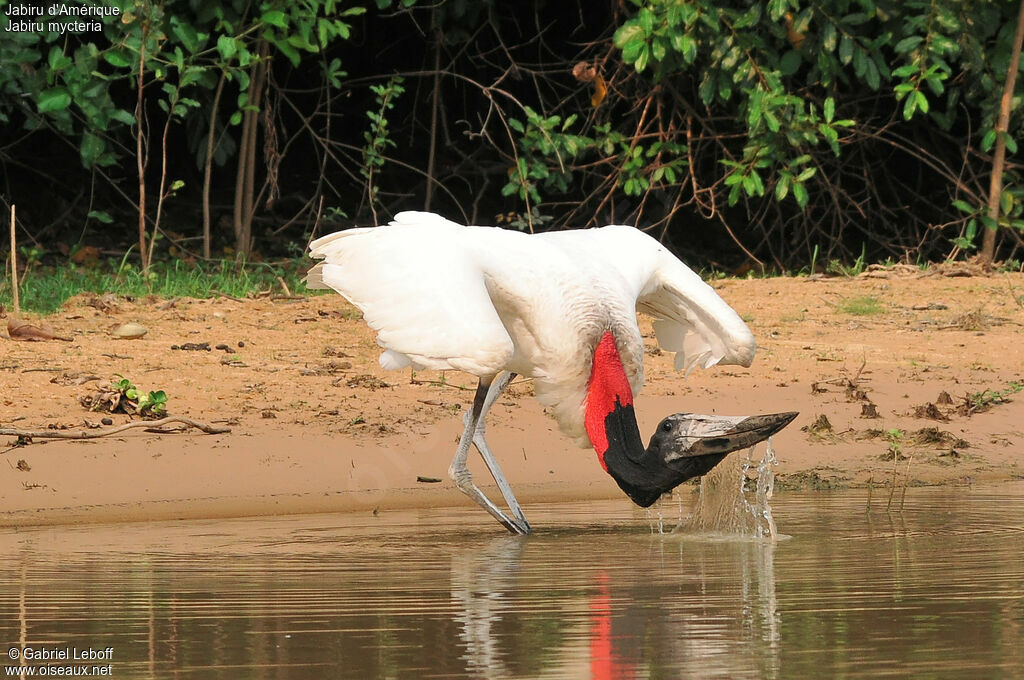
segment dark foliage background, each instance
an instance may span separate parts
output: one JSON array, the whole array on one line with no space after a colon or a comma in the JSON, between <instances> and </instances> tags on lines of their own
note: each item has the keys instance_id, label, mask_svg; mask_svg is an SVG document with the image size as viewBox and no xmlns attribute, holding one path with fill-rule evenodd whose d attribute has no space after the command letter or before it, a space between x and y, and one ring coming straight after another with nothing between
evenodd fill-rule
<instances>
[{"instance_id":1,"label":"dark foliage background","mask_svg":"<svg viewBox=\"0 0 1024 680\"><path fill-rule=\"evenodd\" d=\"M5 202L18 204L19 243L39 256L74 257L84 246L141 259L158 258L276 257L300 255L312 234L384 220L401 209L430 209L456 220L534 230L624 222L644 227L692 259L723 268L818 268L886 259L935 260L974 254L986 228L1000 227L991 257L1021 259L1024 194L1015 154L1022 120L1011 114L1006 131L997 130L1001 95L1012 60L1019 5L1011 2L881 2L850 0L533 2L380 0L369 5L331 0L188 0L103 2L117 14L82 17L89 29L58 31L53 17L25 17L18 8L82 7L77 2L1 2L6 30L0 37L0 191ZM995 150L1007 151L995 218L988 208ZM43 21L42 30L13 31L21 21Z\"/></svg>"}]
</instances>

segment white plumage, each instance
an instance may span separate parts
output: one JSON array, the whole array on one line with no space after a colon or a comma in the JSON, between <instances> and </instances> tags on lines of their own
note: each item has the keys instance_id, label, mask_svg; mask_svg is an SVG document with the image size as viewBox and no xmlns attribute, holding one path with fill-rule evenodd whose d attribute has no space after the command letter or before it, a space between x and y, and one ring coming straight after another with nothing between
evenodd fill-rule
<instances>
[{"instance_id":1,"label":"white plumage","mask_svg":"<svg viewBox=\"0 0 1024 680\"><path fill-rule=\"evenodd\" d=\"M636 317L637 310L654 316L657 341L664 350L675 353L675 368L687 371L720 363L749 366L755 354L755 339L740 317L698 276L651 237L630 226L617 226L531 235L498 228L461 226L432 213L402 212L387 226L353 229L324 236L311 244L311 257L324 260L307 274L309 288L333 288L360 309L384 350L380 365L392 369L411 365L433 369L456 369L489 379L504 370L534 378L537 398L552 409L561 429L583 446L589 445L583 423L587 386L595 347L606 330L612 332L634 394L643 384L643 344Z\"/></svg>"}]
</instances>

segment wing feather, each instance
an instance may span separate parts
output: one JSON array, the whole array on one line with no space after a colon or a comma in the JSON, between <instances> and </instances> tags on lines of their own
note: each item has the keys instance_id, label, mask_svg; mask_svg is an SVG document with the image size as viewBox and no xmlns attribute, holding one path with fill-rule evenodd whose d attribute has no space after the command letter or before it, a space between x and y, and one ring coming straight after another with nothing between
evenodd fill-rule
<instances>
[{"instance_id":1,"label":"wing feather","mask_svg":"<svg viewBox=\"0 0 1024 680\"><path fill-rule=\"evenodd\" d=\"M377 341L386 350L380 357L384 368L399 368L413 364L424 368L461 370L480 376L497 374L513 354L513 344L490 299L481 270L463 236L465 228L430 213L399 213L388 226L353 229L328 235L311 243L311 257L325 260L314 267L307 276L308 286L334 289L362 311L366 322L378 333Z\"/></svg>"},{"instance_id":2,"label":"wing feather","mask_svg":"<svg viewBox=\"0 0 1024 680\"><path fill-rule=\"evenodd\" d=\"M751 366L756 349L756 342L748 327L739 316L717 293L686 265L662 248L651 276L637 298L637 310L655 317L654 328L659 346L668 351L675 352L674 367L689 374L695 367L708 368L718 363Z\"/></svg>"},{"instance_id":3,"label":"wing feather","mask_svg":"<svg viewBox=\"0 0 1024 680\"><path fill-rule=\"evenodd\" d=\"M677 370L684 370L688 373L695 367L707 368L718 363L750 366L756 349L754 337L740 317L720 296L695 273L654 239L641 231L629 226L613 225L597 229L571 232L555 232L541 235L561 245L582 252L594 266L616 271L635 304L636 310L655 317L654 327L659 346L675 354L674 363Z\"/></svg>"}]
</instances>

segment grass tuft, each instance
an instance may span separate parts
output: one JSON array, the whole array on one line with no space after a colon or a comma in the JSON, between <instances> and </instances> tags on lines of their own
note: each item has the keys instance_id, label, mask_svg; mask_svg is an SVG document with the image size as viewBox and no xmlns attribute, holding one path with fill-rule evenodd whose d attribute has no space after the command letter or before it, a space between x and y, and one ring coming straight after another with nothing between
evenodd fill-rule
<instances>
[{"instance_id":1,"label":"grass tuft","mask_svg":"<svg viewBox=\"0 0 1024 680\"><path fill-rule=\"evenodd\" d=\"M303 258L274 264L260 263L239 264L231 260L208 263L187 263L181 260L154 263L148 275L143 275L138 268L128 263L114 261L91 267L72 264L31 268L20 283L21 309L38 314L53 314L70 298L82 293L110 294L137 297L143 296L208 298L218 292L237 297L245 297L268 291L283 292L281 280L295 293L307 292L301 280L310 263ZM0 280L0 304L10 306L13 296L10 280Z\"/></svg>"},{"instance_id":2,"label":"grass tuft","mask_svg":"<svg viewBox=\"0 0 1024 680\"><path fill-rule=\"evenodd\" d=\"M859 296L841 300L836 306L837 311L843 313L858 316L866 316L880 314L885 311L883 306L880 300L872 296Z\"/></svg>"}]
</instances>

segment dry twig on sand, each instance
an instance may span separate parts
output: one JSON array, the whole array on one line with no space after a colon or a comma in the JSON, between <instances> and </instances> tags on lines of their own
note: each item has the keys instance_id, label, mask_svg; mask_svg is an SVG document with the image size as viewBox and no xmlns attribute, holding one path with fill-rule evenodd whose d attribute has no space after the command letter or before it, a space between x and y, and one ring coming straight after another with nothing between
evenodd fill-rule
<instances>
[{"instance_id":1,"label":"dry twig on sand","mask_svg":"<svg viewBox=\"0 0 1024 680\"><path fill-rule=\"evenodd\" d=\"M92 432L83 430L75 432L52 430L23 430L15 428L0 428L0 435L16 436L29 438L74 439L94 439L119 433L130 429L142 427L150 430L174 423L181 423L200 430L208 434L222 434L231 432L230 428L218 427L203 423L181 416L170 416L157 420L135 421L105 430ZM164 433L171 433L171 430L157 431Z\"/></svg>"}]
</instances>

